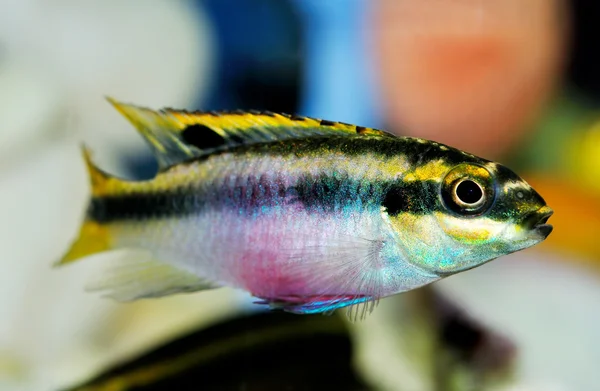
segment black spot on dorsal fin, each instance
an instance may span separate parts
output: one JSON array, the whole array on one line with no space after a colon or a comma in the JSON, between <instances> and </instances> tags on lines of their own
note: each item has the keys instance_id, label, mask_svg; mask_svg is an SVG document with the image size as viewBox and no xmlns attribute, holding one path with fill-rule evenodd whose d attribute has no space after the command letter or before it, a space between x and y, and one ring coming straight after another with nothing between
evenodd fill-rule
<instances>
[{"instance_id":1,"label":"black spot on dorsal fin","mask_svg":"<svg viewBox=\"0 0 600 391\"><path fill-rule=\"evenodd\" d=\"M355 129L357 134L361 134L365 133L367 129L365 127L361 126L356 126Z\"/></svg>"},{"instance_id":2,"label":"black spot on dorsal fin","mask_svg":"<svg viewBox=\"0 0 600 391\"><path fill-rule=\"evenodd\" d=\"M223 137L208 127L200 124L195 124L189 126L182 131L181 136L185 142L200 149L207 149L216 148L224 145L227 141Z\"/></svg>"},{"instance_id":3,"label":"black spot on dorsal fin","mask_svg":"<svg viewBox=\"0 0 600 391\"><path fill-rule=\"evenodd\" d=\"M329 120L321 120L320 123L321 126L335 126L336 124L337 123Z\"/></svg>"}]
</instances>

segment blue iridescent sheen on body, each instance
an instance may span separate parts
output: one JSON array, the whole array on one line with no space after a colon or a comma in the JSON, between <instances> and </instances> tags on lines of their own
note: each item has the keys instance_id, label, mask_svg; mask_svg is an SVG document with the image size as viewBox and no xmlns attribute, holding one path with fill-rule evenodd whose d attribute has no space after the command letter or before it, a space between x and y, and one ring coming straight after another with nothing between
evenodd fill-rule
<instances>
[{"instance_id":1,"label":"blue iridescent sheen on body","mask_svg":"<svg viewBox=\"0 0 600 391\"><path fill-rule=\"evenodd\" d=\"M269 304L272 308L285 310L283 311L299 314L308 314L329 313L341 308L368 302L374 299L370 297L336 297L324 300L318 300L312 301L308 297L304 303L284 302L270 302L267 300L260 302L256 302L259 304Z\"/></svg>"}]
</instances>

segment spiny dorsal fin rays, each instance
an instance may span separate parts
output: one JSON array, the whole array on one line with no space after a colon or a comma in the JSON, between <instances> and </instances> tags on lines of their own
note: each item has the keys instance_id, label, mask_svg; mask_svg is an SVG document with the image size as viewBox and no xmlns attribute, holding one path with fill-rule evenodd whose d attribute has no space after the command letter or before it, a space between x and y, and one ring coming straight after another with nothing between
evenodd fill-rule
<instances>
[{"instance_id":1,"label":"spiny dorsal fin rays","mask_svg":"<svg viewBox=\"0 0 600 391\"><path fill-rule=\"evenodd\" d=\"M161 170L185 160L198 156L200 151L194 150L195 148L184 143L179 135L186 125L180 122L174 117L162 112L158 112L150 109L122 103L110 97L105 98L124 116L135 126L152 148Z\"/></svg>"},{"instance_id":2,"label":"spiny dorsal fin rays","mask_svg":"<svg viewBox=\"0 0 600 391\"><path fill-rule=\"evenodd\" d=\"M353 135L357 134L366 135L391 136L388 133L374 129L337 122L281 113L250 111L218 112L189 112L180 110L166 109L164 111L169 113L188 126L201 124L210 128L225 137L237 136L242 138L246 142L284 139L302 137L313 135L330 135L334 134L347 135Z\"/></svg>"},{"instance_id":3,"label":"spiny dorsal fin rays","mask_svg":"<svg viewBox=\"0 0 600 391\"><path fill-rule=\"evenodd\" d=\"M189 112L184 110L164 109L158 111L119 102L109 96L107 100L135 126L151 146L157 158L161 170L191 158L203 156L236 146L298 138L325 136L345 136L364 135L394 137L390 134L379 130L324 120L269 112L247 111L221 112Z\"/></svg>"}]
</instances>

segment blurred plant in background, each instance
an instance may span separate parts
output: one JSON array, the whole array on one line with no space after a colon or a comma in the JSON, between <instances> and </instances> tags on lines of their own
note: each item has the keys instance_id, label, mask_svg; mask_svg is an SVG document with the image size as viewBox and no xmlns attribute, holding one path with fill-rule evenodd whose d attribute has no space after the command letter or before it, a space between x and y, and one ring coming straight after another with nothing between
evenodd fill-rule
<instances>
[{"instance_id":1,"label":"blurred plant in background","mask_svg":"<svg viewBox=\"0 0 600 391\"><path fill-rule=\"evenodd\" d=\"M435 139L514 167L540 191L554 210L554 232L543 245L499 260L418 291L386 299L365 322L341 326L338 319L297 319L347 354L346 340L351 342L352 364L333 354L331 360L361 377L351 384L358 389L403 390L588 390L596 388L595 363L600 362L600 299L600 186L600 76L595 52L600 30L600 5L580 0L324 0L229 0L130 2L0 0L0 252L3 269L0 279L0 390L47 390L77 384L128 358L135 366L150 362L145 352L188 333L201 333L211 324L218 341L235 340L236 335L260 336L247 328L256 321L242 316L256 311L248 297L225 290L122 305L83 292L87 276L101 268L103 256L67 271L49 268L71 241L85 205L87 182L77 147L83 141L93 149L99 165L116 174L137 178L151 177L157 168L141 139L103 99L105 94L140 105L208 110L229 109L264 109L294 113L388 129L396 133ZM290 388L304 368L296 360L289 363ZM188 348L205 354L211 346L201 337ZM315 376L324 390L336 388L336 373L328 380ZM276 329L290 324L287 317L266 316ZM242 383L254 384L245 372L225 373ZM295 351L282 349L267 353L287 358ZM227 361L214 360L213 367L224 371ZM192 368L206 368L203 360L193 362Z\"/></svg>"}]
</instances>

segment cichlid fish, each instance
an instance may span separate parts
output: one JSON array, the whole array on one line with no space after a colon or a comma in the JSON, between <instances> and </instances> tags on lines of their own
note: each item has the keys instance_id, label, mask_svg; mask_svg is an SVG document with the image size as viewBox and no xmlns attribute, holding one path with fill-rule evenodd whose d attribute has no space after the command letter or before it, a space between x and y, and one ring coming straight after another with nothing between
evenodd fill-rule
<instances>
[{"instance_id":1,"label":"cichlid fish","mask_svg":"<svg viewBox=\"0 0 600 391\"><path fill-rule=\"evenodd\" d=\"M124 248L145 250L150 256L125 260L92 285L92 290L101 290L121 302L226 286L245 290L265 304L296 313L320 313L359 303L375 303L380 298L411 290L543 241L553 229L546 222L552 212L540 195L518 176L504 166L438 143L417 138L397 137L383 131L336 122L268 112L190 112L167 109L157 111L108 100L133 123L151 147L159 163L159 173L150 181L127 181L107 174L94 165L85 146L84 156L91 179L91 200L77 240L59 264L66 264L95 253Z\"/></svg>"}]
</instances>

